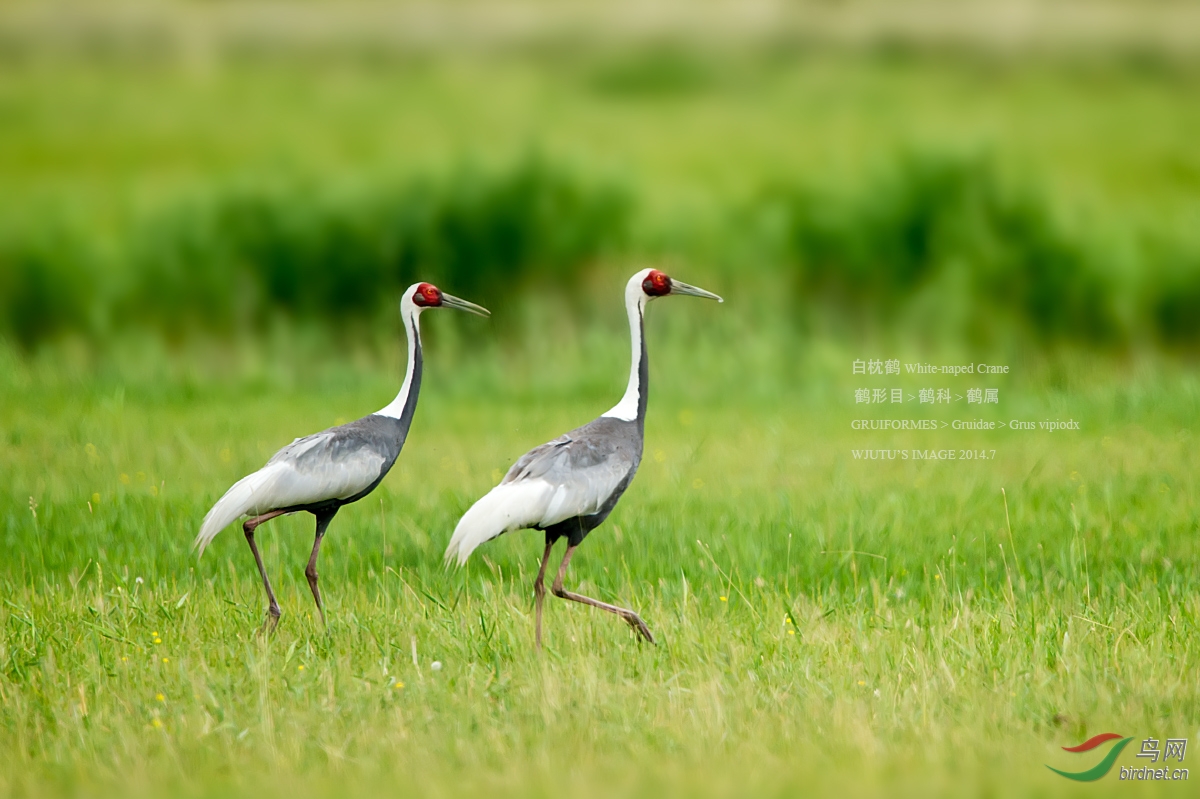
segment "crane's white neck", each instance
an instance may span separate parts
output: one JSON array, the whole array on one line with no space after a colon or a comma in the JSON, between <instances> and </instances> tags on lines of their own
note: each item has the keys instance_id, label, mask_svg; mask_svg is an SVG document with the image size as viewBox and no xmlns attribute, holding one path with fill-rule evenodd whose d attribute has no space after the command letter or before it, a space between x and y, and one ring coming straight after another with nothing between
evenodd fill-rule
<instances>
[{"instance_id":1,"label":"crane's white neck","mask_svg":"<svg viewBox=\"0 0 1200 799\"><path fill-rule=\"evenodd\" d=\"M401 304L401 314L406 333L408 354L405 378L399 391L394 400L375 414L395 419L402 419L407 411L410 419L420 387L422 364L422 353L419 324L419 316L423 309L415 305L406 295ZM411 407L409 401L411 395L412 400Z\"/></svg>"},{"instance_id":2,"label":"crane's white neck","mask_svg":"<svg viewBox=\"0 0 1200 799\"><path fill-rule=\"evenodd\" d=\"M641 287L641 282L636 275L627 285L625 300L631 336L631 362L629 380L626 391L620 401L602 416L629 421L637 419L644 411L645 406L644 395L648 389L647 382L646 353L644 342L643 314L647 298Z\"/></svg>"}]
</instances>

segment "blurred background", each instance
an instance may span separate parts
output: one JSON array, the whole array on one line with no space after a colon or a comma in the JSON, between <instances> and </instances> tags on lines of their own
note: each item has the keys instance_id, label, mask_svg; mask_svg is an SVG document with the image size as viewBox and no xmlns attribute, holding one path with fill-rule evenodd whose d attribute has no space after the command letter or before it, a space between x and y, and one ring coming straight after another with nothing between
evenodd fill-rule
<instances>
[{"instance_id":1,"label":"blurred background","mask_svg":"<svg viewBox=\"0 0 1200 799\"><path fill-rule=\"evenodd\" d=\"M1063 347L1111 353L1190 352L1200 340L1200 147L1200 5L1180 0L983 0L743 2L161 2L5 2L0 13L0 335L10 364L53 350L92 365L157 340L167 361L183 347L278 340L309 358L394 338L397 291L419 277L491 306L502 349L526 336L595 327L620 334L619 286L629 272L651 262L731 296L719 322L725 335L765 336L787 348L817 336L843 341L904 338L928 346L1042 353Z\"/></svg>"}]
</instances>

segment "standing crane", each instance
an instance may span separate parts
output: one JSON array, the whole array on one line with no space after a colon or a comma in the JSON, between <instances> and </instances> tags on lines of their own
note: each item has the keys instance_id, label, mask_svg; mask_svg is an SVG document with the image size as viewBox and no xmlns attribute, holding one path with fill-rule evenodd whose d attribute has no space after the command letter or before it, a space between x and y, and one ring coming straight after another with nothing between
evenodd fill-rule
<instances>
[{"instance_id":1,"label":"standing crane","mask_svg":"<svg viewBox=\"0 0 1200 799\"><path fill-rule=\"evenodd\" d=\"M545 532L545 547L535 584L535 641L541 647L545 571L552 548L559 538L567 537L567 546L551 590L556 597L586 604L620 616L648 642L655 641L645 622L634 611L565 590L562 584L573 553L590 531L603 523L633 479L641 459L648 394L648 359L644 336L643 314L647 304L659 296L686 295L724 301L717 295L679 281L656 269L643 269L631 277L624 292L632 344L632 361L627 389L620 402L600 417L524 454L510 469L501 482L467 511L457 525L445 555L447 561L457 558L460 567L478 546L508 531L529 528Z\"/></svg>"},{"instance_id":2,"label":"standing crane","mask_svg":"<svg viewBox=\"0 0 1200 799\"><path fill-rule=\"evenodd\" d=\"M416 283L405 291L399 307L407 336L408 356L405 379L395 399L382 409L358 420L295 440L274 454L264 467L236 482L206 515L194 543L200 555L216 535L233 521L249 514L242 527L261 576L269 604L265 627L273 630L281 614L254 537L255 529L266 521L285 514L307 511L316 517L315 539L305 574L321 619L326 622L318 583L317 558L328 525L342 506L358 501L373 491L393 466L405 442L417 404L423 365L419 321L422 311L437 308L452 308L489 317L487 309L450 295L428 283Z\"/></svg>"}]
</instances>

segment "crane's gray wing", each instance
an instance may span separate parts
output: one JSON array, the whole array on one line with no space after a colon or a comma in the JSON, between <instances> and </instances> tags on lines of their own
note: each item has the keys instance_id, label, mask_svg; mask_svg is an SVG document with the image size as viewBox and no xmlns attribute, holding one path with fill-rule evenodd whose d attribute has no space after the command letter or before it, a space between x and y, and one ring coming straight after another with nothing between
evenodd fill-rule
<instances>
[{"instance_id":1,"label":"crane's gray wing","mask_svg":"<svg viewBox=\"0 0 1200 799\"><path fill-rule=\"evenodd\" d=\"M507 487L527 489L539 487L535 500L526 510L523 521L535 527L546 527L576 516L589 516L598 511L629 473L632 464L619 448L600 441L572 439L569 434L530 450L514 464L496 489Z\"/></svg>"},{"instance_id":2,"label":"crane's gray wing","mask_svg":"<svg viewBox=\"0 0 1200 799\"><path fill-rule=\"evenodd\" d=\"M340 428L335 428L295 440L275 454L261 471L270 473L260 492L256 492L256 501L260 504L266 502L274 508L290 507L331 500L347 499L370 487L380 476L386 457L379 449Z\"/></svg>"},{"instance_id":3,"label":"crane's gray wing","mask_svg":"<svg viewBox=\"0 0 1200 799\"><path fill-rule=\"evenodd\" d=\"M633 422L602 417L597 420L528 452L513 465L499 485L475 503L459 521L446 552L447 559L456 558L460 564L482 543L508 531L529 527L545 528L568 519L599 513L628 482L641 459L641 434Z\"/></svg>"},{"instance_id":4,"label":"crane's gray wing","mask_svg":"<svg viewBox=\"0 0 1200 799\"><path fill-rule=\"evenodd\" d=\"M500 484L545 483L549 489L536 526L544 527L578 516L586 516L599 512L637 463L638 458L624 438L573 432L531 450L512 466Z\"/></svg>"},{"instance_id":5,"label":"crane's gray wing","mask_svg":"<svg viewBox=\"0 0 1200 799\"><path fill-rule=\"evenodd\" d=\"M512 467L500 483L471 506L458 522L446 551L446 559L456 559L462 565L475 548L501 534L527 527L545 528L578 516L591 516L605 509L629 482L642 458L642 437L637 422L602 417L525 453Z\"/></svg>"},{"instance_id":6,"label":"crane's gray wing","mask_svg":"<svg viewBox=\"0 0 1200 799\"><path fill-rule=\"evenodd\" d=\"M206 515L195 544L202 551L219 531L236 519L248 514L257 515L271 511L305 506L332 500L348 499L370 487L381 474L388 458L376 443L350 424L295 440L275 454L263 468L242 478L230 488Z\"/></svg>"}]
</instances>

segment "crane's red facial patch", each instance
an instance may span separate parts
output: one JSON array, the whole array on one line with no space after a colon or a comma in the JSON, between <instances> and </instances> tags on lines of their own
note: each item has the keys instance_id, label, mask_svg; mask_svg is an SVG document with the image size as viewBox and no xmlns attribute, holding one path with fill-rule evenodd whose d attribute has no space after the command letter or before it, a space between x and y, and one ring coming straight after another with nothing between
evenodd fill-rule
<instances>
[{"instance_id":1,"label":"crane's red facial patch","mask_svg":"<svg viewBox=\"0 0 1200 799\"><path fill-rule=\"evenodd\" d=\"M671 290L671 278L663 272L658 270L651 270L643 281L642 286L644 293L651 297L661 297L669 294Z\"/></svg>"},{"instance_id":2,"label":"crane's red facial patch","mask_svg":"<svg viewBox=\"0 0 1200 799\"><path fill-rule=\"evenodd\" d=\"M412 298L413 303L420 307L439 307L442 303L442 293L437 287L427 283L421 283L418 286Z\"/></svg>"}]
</instances>

